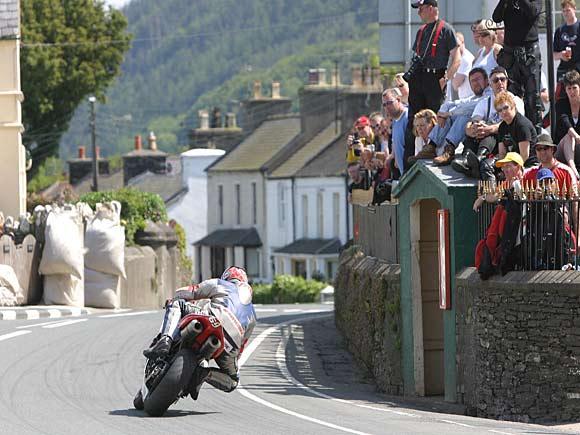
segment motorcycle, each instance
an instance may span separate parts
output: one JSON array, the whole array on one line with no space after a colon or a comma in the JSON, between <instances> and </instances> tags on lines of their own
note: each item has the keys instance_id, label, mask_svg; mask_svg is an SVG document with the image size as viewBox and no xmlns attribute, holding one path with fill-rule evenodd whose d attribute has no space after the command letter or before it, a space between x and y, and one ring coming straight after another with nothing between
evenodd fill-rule
<instances>
[{"instance_id":1,"label":"motorcycle","mask_svg":"<svg viewBox=\"0 0 580 435\"><path fill-rule=\"evenodd\" d=\"M190 314L183 317L180 321L179 326L181 338L174 341L169 353L164 356L158 356L148 359L145 366L143 385L136 395L133 401L135 409L144 411L151 416L162 416L171 404L193 392L196 398L200 385L191 385L197 377L193 374L203 365L216 358L224 351L224 333L220 322L215 316L204 314Z\"/></svg>"}]
</instances>

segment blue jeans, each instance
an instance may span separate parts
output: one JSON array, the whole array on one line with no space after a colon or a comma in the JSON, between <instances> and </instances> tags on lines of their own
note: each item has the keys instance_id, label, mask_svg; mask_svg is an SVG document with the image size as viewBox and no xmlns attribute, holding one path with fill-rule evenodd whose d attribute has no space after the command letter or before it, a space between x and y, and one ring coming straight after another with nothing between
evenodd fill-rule
<instances>
[{"instance_id":1,"label":"blue jeans","mask_svg":"<svg viewBox=\"0 0 580 435\"><path fill-rule=\"evenodd\" d=\"M471 118L463 114L458 116L452 116L446 119L445 127L441 128L438 124L430 131L429 138L438 148L446 144L446 139L456 146L465 139L465 127Z\"/></svg>"}]
</instances>

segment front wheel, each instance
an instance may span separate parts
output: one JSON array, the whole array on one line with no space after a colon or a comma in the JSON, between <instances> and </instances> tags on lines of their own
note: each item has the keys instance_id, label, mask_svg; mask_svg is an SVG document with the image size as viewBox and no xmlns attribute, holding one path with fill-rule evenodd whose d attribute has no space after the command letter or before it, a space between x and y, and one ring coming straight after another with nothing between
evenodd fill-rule
<instances>
[{"instance_id":1,"label":"front wheel","mask_svg":"<svg viewBox=\"0 0 580 435\"><path fill-rule=\"evenodd\" d=\"M188 349L181 349L178 353L170 367L154 389L147 396L144 401L144 409L147 414L157 417L163 415L170 405L178 399L179 394L188 384L193 370L196 365L194 362L195 357L193 351Z\"/></svg>"}]
</instances>

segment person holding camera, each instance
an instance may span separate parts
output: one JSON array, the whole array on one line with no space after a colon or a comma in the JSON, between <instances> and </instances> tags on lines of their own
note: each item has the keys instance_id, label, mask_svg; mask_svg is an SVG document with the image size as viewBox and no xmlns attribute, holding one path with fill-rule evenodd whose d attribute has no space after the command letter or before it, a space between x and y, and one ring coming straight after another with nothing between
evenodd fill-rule
<instances>
[{"instance_id":1,"label":"person holding camera","mask_svg":"<svg viewBox=\"0 0 580 435\"><path fill-rule=\"evenodd\" d=\"M375 139L370 119L366 116L360 116L355 122L353 128L353 133L347 137L347 163L351 163L359 161L361 153L364 147L374 144Z\"/></svg>"},{"instance_id":2,"label":"person holding camera","mask_svg":"<svg viewBox=\"0 0 580 435\"><path fill-rule=\"evenodd\" d=\"M557 70L557 81L561 81L567 71L577 69L580 62L580 45L579 47L580 25L576 16L576 5L574 0L562 0L561 5L561 10L565 23L558 27L555 32L553 42L553 58L560 61Z\"/></svg>"},{"instance_id":3,"label":"person holding camera","mask_svg":"<svg viewBox=\"0 0 580 435\"><path fill-rule=\"evenodd\" d=\"M445 95L444 91L447 80L455 76L461 61L461 54L454 29L439 17L438 0L419 0L412 3L412 7L418 9L418 14L424 24L418 31L412 48L414 53L410 68L405 74L405 78L409 85L409 118L413 119L414 114L424 109L430 109L437 112L444 100ZM414 139L410 125L406 137L404 162L414 154Z\"/></svg>"},{"instance_id":4,"label":"person holding camera","mask_svg":"<svg viewBox=\"0 0 580 435\"><path fill-rule=\"evenodd\" d=\"M500 0L491 16L496 23L504 22L505 33L503 49L498 53L497 62L507 70L511 79L509 90L524 99L525 111L526 116L532 121L538 133L541 131L542 117L542 105L539 94L541 87L541 58L538 40L538 20L542 7L542 0Z\"/></svg>"}]
</instances>

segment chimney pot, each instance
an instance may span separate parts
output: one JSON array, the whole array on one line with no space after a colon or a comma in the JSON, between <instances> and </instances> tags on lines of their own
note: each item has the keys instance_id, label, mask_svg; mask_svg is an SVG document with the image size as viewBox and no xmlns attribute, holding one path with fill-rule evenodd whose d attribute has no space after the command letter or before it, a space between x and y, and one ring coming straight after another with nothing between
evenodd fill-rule
<instances>
[{"instance_id":1,"label":"chimney pot","mask_svg":"<svg viewBox=\"0 0 580 435\"><path fill-rule=\"evenodd\" d=\"M136 135L134 138L134 147L136 151L140 151L142 148L142 140L140 135Z\"/></svg>"},{"instance_id":2,"label":"chimney pot","mask_svg":"<svg viewBox=\"0 0 580 435\"><path fill-rule=\"evenodd\" d=\"M339 69L333 69L331 73L331 85L334 86L339 86L340 84L340 72L337 70Z\"/></svg>"},{"instance_id":3,"label":"chimney pot","mask_svg":"<svg viewBox=\"0 0 580 435\"><path fill-rule=\"evenodd\" d=\"M362 71L360 66L355 66L351 68L352 76L352 85L353 87L357 87L359 88L363 86L362 77Z\"/></svg>"},{"instance_id":4,"label":"chimney pot","mask_svg":"<svg viewBox=\"0 0 580 435\"><path fill-rule=\"evenodd\" d=\"M253 98L255 99L259 99L262 97L261 86L261 81L254 81L253 90Z\"/></svg>"},{"instance_id":5,"label":"chimney pot","mask_svg":"<svg viewBox=\"0 0 580 435\"><path fill-rule=\"evenodd\" d=\"M154 150L153 151L157 150L156 137L153 131L151 131L148 137L149 146L150 150Z\"/></svg>"},{"instance_id":6,"label":"chimney pot","mask_svg":"<svg viewBox=\"0 0 580 435\"><path fill-rule=\"evenodd\" d=\"M100 159L100 146L97 146L95 147L96 155L97 160Z\"/></svg>"},{"instance_id":7,"label":"chimney pot","mask_svg":"<svg viewBox=\"0 0 580 435\"><path fill-rule=\"evenodd\" d=\"M272 99L280 99L280 82L272 82Z\"/></svg>"},{"instance_id":8,"label":"chimney pot","mask_svg":"<svg viewBox=\"0 0 580 435\"><path fill-rule=\"evenodd\" d=\"M226 128L235 128L237 127L236 114L232 112L228 112L226 115Z\"/></svg>"},{"instance_id":9,"label":"chimney pot","mask_svg":"<svg viewBox=\"0 0 580 435\"><path fill-rule=\"evenodd\" d=\"M372 84L373 88L382 89L381 70L377 67L373 67L371 72L372 76Z\"/></svg>"},{"instance_id":10,"label":"chimney pot","mask_svg":"<svg viewBox=\"0 0 580 435\"><path fill-rule=\"evenodd\" d=\"M327 85L326 78L326 69L324 68L318 68L318 83L316 83L320 86L325 86Z\"/></svg>"},{"instance_id":11,"label":"chimney pot","mask_svg":"<svg viewBox=\"0 0 580 435\"><path fill-rule=\"evenodd\" d=\"M318 77L318 69L309 69L308 74L308 84L311 85L318 85L319 82Z\"/></svg>"},{"instance_id":12,"label":"chimney pot","mask_svg":"<svg viewBox=\"0 0 580 435\"><path fill-rule=\"evenodd\" d=\"M78 149L78 158L80 159L84 159L86 158L85 151L85 147L83 146L79 146Z\"/></svg>"},{"instance_id":13,"label":"chimney pot","mask_svg":"<svg viewBox=\"0 0 580 435\"><path fill-rule=\"evenodd\" d=\"M199 110L198 113L200 127L199 128L204 130L209 129L209 114L207 110Z\"/></svg>"}]
</instances>

